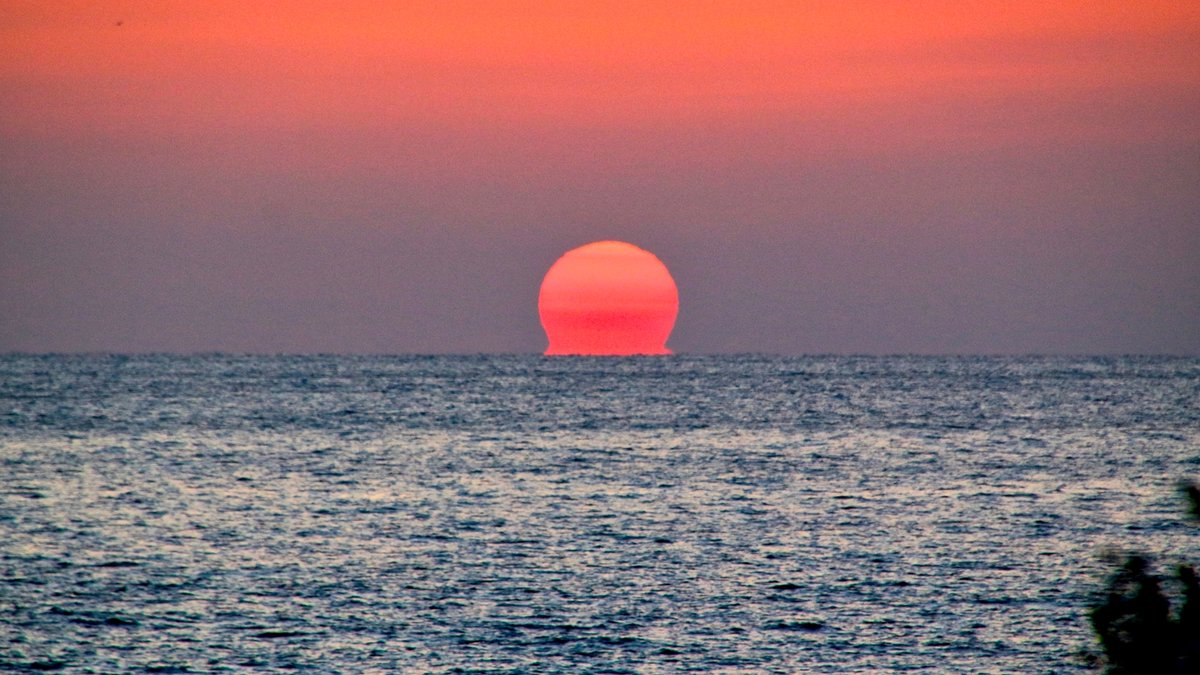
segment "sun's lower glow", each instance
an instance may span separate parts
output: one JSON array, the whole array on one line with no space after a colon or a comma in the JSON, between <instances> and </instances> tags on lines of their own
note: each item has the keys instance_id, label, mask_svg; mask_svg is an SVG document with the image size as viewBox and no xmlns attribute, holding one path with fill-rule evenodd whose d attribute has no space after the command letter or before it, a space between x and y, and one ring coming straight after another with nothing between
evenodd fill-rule
<instances>
[{"instance_id":1,"label":"sun's lower glow","mask_svg":"<svg viewBox=\"0 0 1200 675\"><path fill-rule=\"evenodd\" d=\"M538 302L539 315L548 339L547 355L610 355L671 354L666 345L678 313L678 294L676 285L666 266L653 254L634 245L617 241L600 241L569 250L553 264L542 281Z\"/></svg>"}]
</instances>

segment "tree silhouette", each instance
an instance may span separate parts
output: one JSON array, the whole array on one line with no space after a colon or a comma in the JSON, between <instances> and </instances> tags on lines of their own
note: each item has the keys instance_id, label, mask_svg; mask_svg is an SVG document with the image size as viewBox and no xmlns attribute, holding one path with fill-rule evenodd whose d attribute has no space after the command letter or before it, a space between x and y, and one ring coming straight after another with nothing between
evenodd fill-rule
<instances>
[{"instance_id":1,"label":"tree silhouette","mask_svg":"<svg viewBox=\"0 0 1200 675\"><path fill-rule=\"evenodd\" d=\"M1200 674L1200 583L1194 566L1180 564L1175 572L1184 592L1178 612L1172 615L1172 602L1164 595L1162 580L1152 572L1150 559L1138 554L1131 554L1109 580L1104 601L1091 610L1091 620L1104 652L1108 675ZM1190 501L1189 516L1200 523L1200 485L1186 484L1180 488Z\"/></svg>"}]
</instances>

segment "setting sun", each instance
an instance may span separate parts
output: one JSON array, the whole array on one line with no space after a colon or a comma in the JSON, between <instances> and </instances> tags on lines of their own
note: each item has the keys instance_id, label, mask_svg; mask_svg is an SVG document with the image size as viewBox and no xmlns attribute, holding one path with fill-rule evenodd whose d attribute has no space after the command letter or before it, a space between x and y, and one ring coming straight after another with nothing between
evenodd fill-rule
<instances>
[{"instance_id":1,"label":"setting sun","mask_svg":"<svg viewBox=\"0 0 1200 675\"><path fill-rule=\"evenodd\" d=\"M678 311L678 295L676 285L667 268L655 255L633 245L617 241L600 241L573 249L558 259L544 277L539 294L539 315L549 341L546 355L606 355L671 354L665 344L674 325Z\"/></svg>"}]
</instances>

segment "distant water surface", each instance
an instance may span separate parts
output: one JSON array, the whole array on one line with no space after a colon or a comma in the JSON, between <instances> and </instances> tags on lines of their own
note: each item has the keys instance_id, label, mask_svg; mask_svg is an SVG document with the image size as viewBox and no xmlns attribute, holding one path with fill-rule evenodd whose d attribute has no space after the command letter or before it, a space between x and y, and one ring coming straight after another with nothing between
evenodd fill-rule
<instances>
[{"instance_id":1,"label":"distant water surface","mask_svg":"<svg viewBox=\"0 0 1200 675\"><path fill-rule=\"evenodd\" d=\"M838 358L700 357L636 358L454 357L20 356L0 356L0 668L58 669L62 672L297 670L317 672L847 672L917 670L944 672L1060 672L1083 668L1073 654L1094 644L1085 613L1109 569L1103 551L1136 549L1155 553L1163 564L1200 553L1200 533L1184 521L1175 482L1200 475L1200 360L1165 358Z\"/></svg>"}]
</instances>

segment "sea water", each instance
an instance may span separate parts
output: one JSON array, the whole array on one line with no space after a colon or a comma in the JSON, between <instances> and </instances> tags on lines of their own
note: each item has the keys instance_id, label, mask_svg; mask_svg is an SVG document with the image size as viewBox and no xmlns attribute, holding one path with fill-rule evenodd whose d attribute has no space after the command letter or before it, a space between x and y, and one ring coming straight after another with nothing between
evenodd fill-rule
<instances>
[{"instance_id":1,"label":"sea water","mask_svg":"<svg viewBox=\"0 0 1200 675\"><path fill-rule=\"evenodd\" d=\"M1200 360L1171 358L675 357L642 358L247 356L9 356L0 357L0 668L73 672L279 670L322 672L1059 672L1085 669L1079 652L1096 647L1086 616L1114 565L1106 553L1135 550L1153 554L1161 571L1182 559L1200 560L1200 527L1187 523L1176 482L1200 475Z\"/></svg>"}]
</instances>

